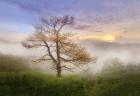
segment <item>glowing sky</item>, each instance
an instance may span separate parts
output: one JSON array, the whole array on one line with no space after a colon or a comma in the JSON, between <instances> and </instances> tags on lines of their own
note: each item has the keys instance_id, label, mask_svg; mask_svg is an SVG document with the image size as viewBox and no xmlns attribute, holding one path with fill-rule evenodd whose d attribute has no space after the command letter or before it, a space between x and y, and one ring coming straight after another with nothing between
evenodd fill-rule
<instances>
[{"instance_id":1,"label":"glowing sky","mask_svg":"<svg viewBox=\"0 0 140 96\"><path fill-rule=\"evenodd\" d=\"M97 39L110 41L112 41L107 39L113 39L113 40L117 38L118 41L125 42L139 42L140 40L140 0L0 0L0 39L5 38L15 38L18 36L17 40L18 39L22 38L26 34L33 32L32 24L38 22L38 18L43 15L49 16L58 15L71 15L75 17L77 22L73 29L72 30L77 33L80 33L80 38L91 39ZM15 33L11 36L6 36L10 34ZM17 33L18 35L14 34Z\"/></svg>"}]
</instances>

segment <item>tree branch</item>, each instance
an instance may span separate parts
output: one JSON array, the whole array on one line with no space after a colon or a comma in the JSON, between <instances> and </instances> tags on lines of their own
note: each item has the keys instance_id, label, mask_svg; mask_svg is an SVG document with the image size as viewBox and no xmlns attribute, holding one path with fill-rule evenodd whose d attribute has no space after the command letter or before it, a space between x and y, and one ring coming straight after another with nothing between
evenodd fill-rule
<instances>
[{"instance_id":1,"label":"tree branch","mask_svg":"<svg viewBox=\"0 0 140 96\"><path fill-rule=\"evenodd\" d=\"M49 60L53 60L51 59L45 59L41 58L33 61L34 62L39 62Z\"/></svg>"},{"instance_id":2,"label":"tree branch","mask_svg":"<svg viewBox=\"0 0 140 96\"><path fill-rule=\"evenodd\" d=\"M60 28L57 30L58 34L61 30L66 24L61 25Z\"/></svg>"},{"instance_id":3,"label":"tree branch","mask_svg":"<svg viewBox=\"0 0 140 96\"><path fill-rule=\"evenodd\" d=\"M61 66L62 69L65 70L73 72L75 71L71 70L75 68L69 68L66 66ZM66 69L63 69L64 68Z\"/></svg>"},{"instance_id":4,"label":"tree branch","mask_svg":"<svg viewBox=\"0 0 140 96\"><path fill-rule=\"evenodd\" d=\"M44 44L45 44L48 51L49 56L50 56L54 63L56 63L57 62L51 53L50 48L47 43L47 42L43 40Z\"/></svg>"},{"instance_id":5,"label":"tree branch","mask_svg":"<svg viewBox=\"0 0 140 96\"><path fill-rule=\"evenodd\" d=\"M74 60L76 59L66 59L62 57L60 57L61 59L62 60L66 62L76 61Z\"/></svg>"}]
</instances>

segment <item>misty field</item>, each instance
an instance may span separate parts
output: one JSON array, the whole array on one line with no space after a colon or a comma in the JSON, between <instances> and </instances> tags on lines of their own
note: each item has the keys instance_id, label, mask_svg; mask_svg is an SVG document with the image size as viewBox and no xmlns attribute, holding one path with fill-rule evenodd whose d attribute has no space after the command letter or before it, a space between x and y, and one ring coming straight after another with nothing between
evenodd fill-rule
<instances>
[{"instance_id":1,"label":"misty field","mask_svg":"<svg viewBox=\"0 0 140 96\"><path fill-rule=\"evenodd\" d=\"M0 58L0 96L139 96L140 92L140 72L138 66L128 66L128 68L125 68L119 67L123 69L114 70L113 67L109 69L104 70L104 72L97 76L91 76L90 74L86 76L76 75L66 75L61 78L57 78L55 75L51 75L33 70L27 67L25 63L27 63L20 58L16 57L5 56L1 55Z\"/></svg>"}]
</instances>

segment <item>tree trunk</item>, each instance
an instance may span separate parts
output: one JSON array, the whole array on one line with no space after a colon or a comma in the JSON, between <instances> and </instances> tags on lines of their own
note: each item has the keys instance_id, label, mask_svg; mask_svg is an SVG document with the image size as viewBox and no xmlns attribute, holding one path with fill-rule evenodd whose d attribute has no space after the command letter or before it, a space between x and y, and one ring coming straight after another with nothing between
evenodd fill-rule
<instances>
[{"instance_id":1,"label":"tree trunk","mask_svg":"<svg viewBox=\"0 0 140 96\"><path fill-rule=\"evenodd\" d=\"M62 71L61 67L60 54L59 39L59 30L56 34L56 49L57 61L56 68L57 66L56 70L57 68L57 76L60 77L61 77L61 71Z\"/></svg>"},{"instance_id":2,"label":"tree trunk","mask_svg":"<svg viewBox=\"0 0 140 96\"><path fill-rule=\"evenodd\" d=\"M61 72L62 70L59 62L56 66L57 72L57 76L60 77L61 77Z\"/></svg>"}]
</instances>

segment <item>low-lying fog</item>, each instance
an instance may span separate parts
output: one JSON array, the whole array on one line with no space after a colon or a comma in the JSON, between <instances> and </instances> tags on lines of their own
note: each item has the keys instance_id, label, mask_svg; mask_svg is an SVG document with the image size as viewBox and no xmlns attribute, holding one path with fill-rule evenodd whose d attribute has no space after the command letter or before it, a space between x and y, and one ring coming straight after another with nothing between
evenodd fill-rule
<instances>
[{"instance_id":1,"label":"low-lying fog","mask_svg":"<svg viewBox=\"0 0 140 96\"><path fill-rule=\"evenodd\" d=\"M126 65L131 64L135 65L140 64L140 44L136 43L135 44L133 43L118 43L96 42L90 41L86 41L82 43L85 44L86 44L87 48L91 54L97 56L97 60L95 64L91 64L90 67L89 67L92 72L96 72L99 71L105 66L109 64L114 60L118 60L118 62L119 62L125 66Z\"/></svg>"},{"instance_id":2,"label":"low-lying fog","mask_svg":"<svg viewBox=\"0 0 140 96\"><path fill-rule=\"evenodd\" d=\"M119 62L123 62L121 63L125 65L130 64L140 64L140 44L134 44L130 43L132 44L126 43L111 43L103 42L83 41L82 44L85 48L86 47L92 56L96 56L97 57L97 61L96 62L89 65L89 68L91 72L100 72L103 67L104 66L108 65L111 61L115 59L119 60ZM27 50L29 49L24 48L21 44L22 43L14 43L4 42L0 42L0 53L7 54L15 55L23 57L27 59L33 59L39 57L37 56L41 56L44 51L44 49L39 50L33 49ZM39 67L43 69L44 69L44 66L40 64L39 63Z\"/></svg>"}]
</instances>

